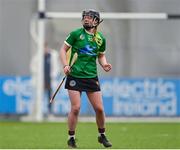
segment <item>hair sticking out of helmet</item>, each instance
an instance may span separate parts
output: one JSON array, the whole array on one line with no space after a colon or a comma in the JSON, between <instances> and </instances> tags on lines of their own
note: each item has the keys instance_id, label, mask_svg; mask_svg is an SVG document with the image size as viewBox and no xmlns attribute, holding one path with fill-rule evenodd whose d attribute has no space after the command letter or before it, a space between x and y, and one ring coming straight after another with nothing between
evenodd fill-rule
<instances>
[{"instance_id":1,"label":"hair sticking out of helmet","mask_svg":"<svg viewBox=\"0 0 180 150\"><path fill-rule=\"evenodd\" d=\"M100 13L95 10L91 9L87 9L89 10L84 10L82 13L82 20L83 20L85 16L91 16L92 17L95 22L96 20L96 24L91 27L91 28L96 27L104 20L100 20ZM85 26L84 26L85 28L87 27Z\"/></svg>"}]
</instances>

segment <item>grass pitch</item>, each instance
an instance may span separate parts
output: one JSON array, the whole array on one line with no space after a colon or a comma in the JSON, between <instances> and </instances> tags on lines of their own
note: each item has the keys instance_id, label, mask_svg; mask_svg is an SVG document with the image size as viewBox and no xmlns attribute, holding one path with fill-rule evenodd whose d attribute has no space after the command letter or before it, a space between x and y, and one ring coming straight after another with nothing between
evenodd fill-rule
<instances>
[{"instance_id":1,"label":"grass pitch","mask_svg":"<svg viewBox=\"0 0 180 150\"><path fill-rule=\"evenodd\" d=\"M160 149L171 149L180 148L180 127L179 123L107 123L106 126L107 131L106 132L107 137L109 138L113 145L112 149L155 149L153 148ZM29 123L13 122L0 122L0 149L60 149L64 149L68 148L67 145L67 127L66 123L48 123L50 122L39 123L27 122ZM104 147L97 142L97 129L95 123L78 123L76 134L78 149L101 149Z\"/></svg>"}]
</instances>

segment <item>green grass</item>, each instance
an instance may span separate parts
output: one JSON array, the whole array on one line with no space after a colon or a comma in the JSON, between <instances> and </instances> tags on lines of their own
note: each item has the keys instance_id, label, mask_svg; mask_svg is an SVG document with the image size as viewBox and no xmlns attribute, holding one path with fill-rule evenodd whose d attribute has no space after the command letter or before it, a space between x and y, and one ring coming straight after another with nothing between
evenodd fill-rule
<instances>
[{"instance_id":1,"label":"green grass","mask_svg":"<svg viewBox=\"0 0 180 150\"><path fill-rule=\"evenodd\" d=\"M107 123L106 126L107 129L106 134L111 141L113 145L112 149L120 148L127 149L155 149L153 148L160 149L171 149L180 148L180 127L179 123ZM0 149L18 149L22 148L27 149L54 149L67 148L67 127L66 123L50 123L46 122L42 123L32 123L10 122L0 122ZM95 123L78 123L76 136L78 140L77 141L78 148L87 149L91 148L98 149L104 148L97 141L97 129Z\"/></svg>"}]
</instances>

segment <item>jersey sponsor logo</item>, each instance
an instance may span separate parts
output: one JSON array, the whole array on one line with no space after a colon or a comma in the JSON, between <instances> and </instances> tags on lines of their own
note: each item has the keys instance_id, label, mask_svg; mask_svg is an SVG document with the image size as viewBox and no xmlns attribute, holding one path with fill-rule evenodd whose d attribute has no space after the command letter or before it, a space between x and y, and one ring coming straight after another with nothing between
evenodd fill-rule
<instances>
[{"instance_id":1,"label":"jersey sponsor logo","mask_svg":"<svg viewBox=\"0 0 180 150\"><path fill-rule=\"evenodd\" d=\"M96 47L95 46L87 45L85 47L80 49L80 53L83 54L85 54L95 56L96 54L96 53L92 51L96 49Z\"/></svg>"},{"instance_id":2,"label":"jersey sponsor logo","mask_svg":"<svg viewBox=\"0 0 180 150\"><path fill-rule=\"evenodd\" d=\"M76 85L76 81L75 80L71 80L69 83L70 86L73 87Z\"/></svg>"}]
</instances>

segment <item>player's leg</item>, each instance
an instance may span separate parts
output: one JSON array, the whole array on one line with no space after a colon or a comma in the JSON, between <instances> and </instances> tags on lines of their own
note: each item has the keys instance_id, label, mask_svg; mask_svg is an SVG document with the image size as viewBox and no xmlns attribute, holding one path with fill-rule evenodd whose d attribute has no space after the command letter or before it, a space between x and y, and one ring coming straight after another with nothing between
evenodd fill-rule
<instances>
[{"instance_id":1,"label":"player's leg","mask_svg":"<svg viewBox=\"0 0 180 150\"><path fill-rule=\"evenodd\" d=\"M69 135L68 146L75 148L76 147L75 138L75 131L78 119L78 117L80 109L80 102L81 92L72 90L68 90L68 92L71 104L71 109L69 114L68 115L68 126L69 130L68 133Z\"/></svg>"},{"instance_id":2,"label":"player's leg","mask_svg":"<svg viewBox=\"0 0 180 150\"><path fill-rule=\"evenodd\" d=\"M102 100L102 96L100 91L96 91L98 92L87 92L87 97L88 95L89 100L93 107L95 111L96 115L96 121L98 128L99 135L98 140L101 143L106 147L111 147L112 145L107 139L105 135L105 117L103 105Z\"/></svg>"},{"instance_id":3,"label":"player's leg","mask_svg":"<svg viewBox=\"0 0 180 150\"><path fill-rule=\"evenodd\" d=\"M101 92L97 91L99 92L87 92L87 97L88 95L89 100L93 107L95 111L96 115L96 120L98 128L104 128L105 117L103 107L101 95Z\"/></svg>"}]
</instances>

